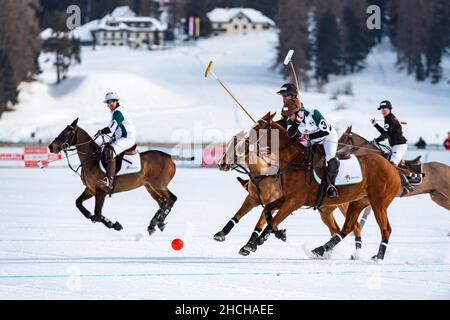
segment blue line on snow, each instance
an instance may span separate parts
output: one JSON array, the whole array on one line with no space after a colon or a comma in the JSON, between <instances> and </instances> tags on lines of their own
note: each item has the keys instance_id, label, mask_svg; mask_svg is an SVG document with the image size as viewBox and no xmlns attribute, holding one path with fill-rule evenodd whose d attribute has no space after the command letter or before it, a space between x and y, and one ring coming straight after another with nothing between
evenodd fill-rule
<instances>
[{"instance_id":1,"label":"blue line on snow","mask_svg":"<svg viewBox=\"0 0 450 320\"><path fill-rule=\"evenodd\" d=\"M260 276L269 275L274 275L278 276L285 275L343 275L366 274L369 272L365 271L342 271L338 272L322 271L318 271L314 272L230 272L194 273L148 273L138 274L140 273L132 274L79 274L81 275L73 274L37 275L0 275L0 279L22 279L45 278L70 278L74 277L87 278L103 278L126 277L164 277L168 276L171 277L178 276L182 277L189 276L227 276L250 275ZM379 273L450 273L450 269L439 269L435 270L431 269L432 270L380 270Z\"/></svg>"}]
</instances>

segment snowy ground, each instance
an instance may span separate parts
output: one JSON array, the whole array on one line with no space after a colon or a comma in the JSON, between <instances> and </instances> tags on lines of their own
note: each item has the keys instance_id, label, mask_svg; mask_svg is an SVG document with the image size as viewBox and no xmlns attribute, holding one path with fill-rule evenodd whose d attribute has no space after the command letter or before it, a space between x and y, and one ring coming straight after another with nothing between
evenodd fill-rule
<instances>
[{"instance_id":1,"label":"snowy ground","mask_svg":"<svg viewBox=\"0 0 450 320\"><path fill-rule=\"evenodd\" d=\"M224 243L216 243L211 236L221 229L238 208L245 195L231 173L222 173L213 169L179 169L172 185L172 190L180 198L168 219L167 229L150 237L145 233L149 220L157 208L144 189L114 196L105 203L104 214L112 220L119 220L125 228L120 232L108 230L103 226L89 222L75 209L74 202L83 189L79 178L67 169L0 169L0 299L126 299L130 298L161 299L426 299L450 299L450 218L446 210L436 205L426 196L395 200L389 211L393 232L384 264L371 263L368 258L377 251L380 238L375 219L371 215L363 231L363 257L361 261L348 261L353 249L353 238L349 237L337 247L331 260L320 261L307 259L304 249L322 244L329 239L328 232L315 211L302 211L288 218L282 225L289 231L287 244L272 238L255 253L247 257L240 257L237 252L247 240L259 215L259 210L254 210L238 224ZM185 241L185 248L178 252L171 249L170 242L177 236ZM343 218L338 212L336 216L342 225ZM92 210L93 200L85 204Z\"/></svg>"},{"instance_id":2,"label":"snowy ground","mask_svg":"<svg viewBox=\"0 0 450 320\"><path fill-rule=\"evenodd\" d=\"M72 67L69 72L69 78L58 86L54 85L56 75L53 64L53 55L42 55L40 61L43 72L33 84L23 84L16 111L3 114L0 124L0 141L16 142L20 141L35 142L41 139L45 142L51 141L60 131L76 117L80 117L79 125L92 134L109 122L109 110L101 103L105 93L112 90L117 91L136 124L139 142L224 142L241 129L248 129L252 123L234 104L230 98L212 77L205 79L203 75L209 60L215 60L213 69L255 118L259 118L268 111L279 112L281 108L281 99L275 93L284 82L278 71L272 68L275 62L278 37L275 31L243 36L225 36L200 40L194 45L161 51L133 50L122 47L99 47L94 51L89 47L82 49L82 64ZM369 122L371 117L382 117L376 109L381 100L388 99L393 103L395 113L400 120L409 122L403 129L410 143L415 143L421 135L428 143L442 143L448 133L450 120L450 59L446 56L443 61L444 79L438 86L426 82L418 83L404 72L399 72L395 66L396 56L388 42L374 47L367 59L367 68L358 73L342 77L333 77L321 94L312 86L300 95L305 105L318 108L341 133L351 123L355 131L371 139L379 135ZM343 90L349 85L355 95L339 95L333 100L334 93ZM34 131L35 139L29 138Z\"/></svg>"}]
</instances>

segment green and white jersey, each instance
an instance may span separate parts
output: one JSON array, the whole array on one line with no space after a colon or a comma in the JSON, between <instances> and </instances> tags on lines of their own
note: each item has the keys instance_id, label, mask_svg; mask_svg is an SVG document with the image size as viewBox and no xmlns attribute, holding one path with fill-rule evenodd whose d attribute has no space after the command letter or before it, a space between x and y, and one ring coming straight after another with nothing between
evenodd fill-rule
<instances>
[{"instance_id":1,"label":"green and white jersey","mask_svg":"<svg viewBox=\"0 0 450 320\"><path fill-rule=\"evenodd\" d=\"M319 110L316 109L302 108L299 113L301 119L302 118L301 114L303 113L303 119L298 126L298 130L301 134L306 135L310 135L314 133L322 132L327 133L331 132L331 126L327 122ZM288 121L288 127L292 124Z\"/></svg>"},{"instance_id":2,"label":"green and white jersey","mask_svg":"<svg viewBox=\"0 0 450 320\"><path fill-rule=\"evenodd\" d=\"M110 130L114 135L115 139L117 140L121 138L136 139L136 131L133 123L127 111L121 106L120 106L115 109L111 111L112 120L108 126Z\"/></svg>"}]
</instances>

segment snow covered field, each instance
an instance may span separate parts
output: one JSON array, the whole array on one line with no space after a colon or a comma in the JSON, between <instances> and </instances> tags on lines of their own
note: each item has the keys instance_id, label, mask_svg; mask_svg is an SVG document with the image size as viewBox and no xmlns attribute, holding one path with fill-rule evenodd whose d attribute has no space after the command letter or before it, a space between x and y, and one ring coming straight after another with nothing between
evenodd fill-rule
<instances>
[{"instance_id":1,"label":"snow covered field","mask_svg":"<svg viewBox=\"0 0 450 320\"><path fill-rule=\"evenodd\" d=\"M361 261L349 261L354 245L352 235L336 247L331 260L309 260L304 250L322 244L330 238L328 232L315 211L299 211L284 222L281 227L287 228L288 240L285 244L273 237L255 253L247 257L238 256L238 250L246 243L260 213L259 209L253 211L238 224L223 243L214 242L211 235L220 230L241 204L245 194L234 178L234 173L223 173L213 169L179 169L172 183L172 191L180 198L168 218L166 230L149 237L146 230L149 221L158 207L143 188L127 193L115 195L106 201L104 213L109 219L120 221L125 228L120 232L108 230L102 225L93 224L82 216L75 207L75 200L83 190L80 179L68 169L0 169L0 299L205 299L450 299L450 217L445 209L437 206L426 196L395 200L390 209L390 217L393 230L385 261L381 264L372 263L368 258L377 251L380 238L377 224L371 214L363 231L363 256ZM180 251L173 251L169 243L176 237L183 238L186 247ZM343 218L339 212L335 215L342 226ZM93 209L93 200L86 202L88 209Z\"/></svg>"},{"instance_id":2,"label":"snow covered field","mask_svg":"<svg viewBox=\"0 0 450 320\"><path fill-rule=\"evenodd\" d=\"M218 142L223 143L241 129L248 129L252 123L239 109L213 78L205 80L203 73L209 61L214 60L214 70L256 119L268 111L279 112L281 108L281 99L275 93L284 82L278 71L272 68L275 62L278 37L275 31L243 36L226 36L200 40L196 44L162 51L132 50L122 47L99 47L94 51L89 47L82 49L82 64L70 68L69 77L58 86L54 85L56 75L53 64L53 55L42 55L40 61L43 72L35 83L23 84L16 111L3 114L0 124L0 141L19 142L50 141L68 124L80 116L79 125L92 134L109 122L109 110L101 103L105 93L112 90L117 91L136 124L139 142ZM355 74L341 77L333 77L322 94L310 85L309 91L302 93L301 97L305 105L319 108L341 133L351 123L355 131L371 139L379 135L369 122L371 117L382 117L376 109L381 100L390 99L394 106L394 112L400 120L409 122L404 128L405 135L410 143L415 143L421 135L427 143L442 143L450 129L450 59L445 57L443 63L444 80L440 84L418 83L404 72L398 72L395 66L396 56L388 43L383 43L372 49L367 59L367 68ZM355 95L339 95L334 99L335 92L341 91L349 86ZM35 139L29 138L34 131Z\"/></svg>"}]
</instances>

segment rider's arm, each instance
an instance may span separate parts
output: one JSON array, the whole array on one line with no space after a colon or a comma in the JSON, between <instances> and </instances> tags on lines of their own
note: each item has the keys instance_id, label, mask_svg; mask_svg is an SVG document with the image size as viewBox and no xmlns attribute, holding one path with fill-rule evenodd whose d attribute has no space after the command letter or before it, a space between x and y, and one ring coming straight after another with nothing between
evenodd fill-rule
<instances>
[{"instance_id":1,"label":"rider's arm","mask_svg":"<svg viewBox=\"0 0 450 320\"><path fill-rule=\"evenodd\" d=\"M324 137L325 136L329 135L331 129L327 122L319 110L314 110L313 114L312 116L316 124L319 129L319 131L309 134L309 139L312 140Z\"/></svg>"},{"instance_id":2,"label":"rider's arm","mask_svg":"<svg viewBox=\"0 0 450 320\"><path fill-rule=\"evenodd\" d=\"M111 132L115 132L119 126L123 123L124 119L123 114L119 111L115 111L113 114L113 118L110 123L109 126L109 128Z\"/></svg>"},{"instance_id":3,"label":"rider's arm","mask_svg":"<svg viewBox=\"0 0 450 320\"><path fill-rule=\"evenodd\" d=\"M298 139L301 134L298 129L299 125L300 124L296 122L289 119L287 121L287 133L288 137L294 139Z\"/></svg>"},{"instance_id":4,"label":"rider's arm","mask_svg":"<svg viewBox=\"0 0 450 320\"><path fill-rule=\"evenodd\" d=\"M385 128L382 128L380 125L376 124L375 127L381 134L377 139L375 139L378 143L390 137L393 131L396 126L400 126L400 123L395 119L392 121L386 121L385 124Z\"/></svg>"},{"instance_id":5,"label":"rider's arm","mask_svg":"<svg viewBox=\"0 0 450 320\"><path fill-rule=\"evenodd\" d=\"M111 133L111 131L109 127L106 127L98 131L102 134L107 134Z\"/></svg>"}]
</instances>

